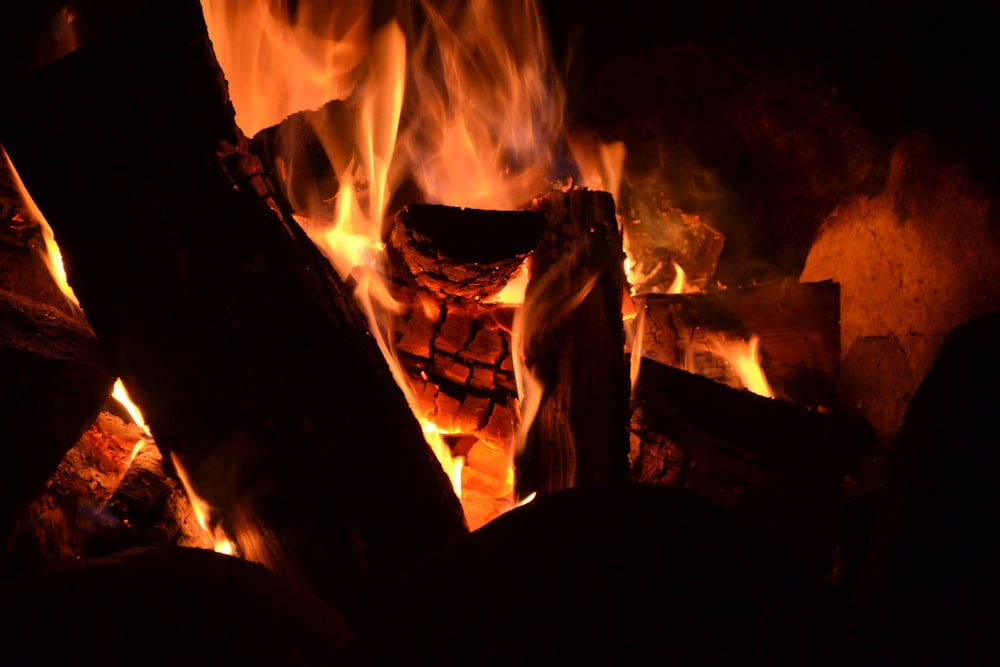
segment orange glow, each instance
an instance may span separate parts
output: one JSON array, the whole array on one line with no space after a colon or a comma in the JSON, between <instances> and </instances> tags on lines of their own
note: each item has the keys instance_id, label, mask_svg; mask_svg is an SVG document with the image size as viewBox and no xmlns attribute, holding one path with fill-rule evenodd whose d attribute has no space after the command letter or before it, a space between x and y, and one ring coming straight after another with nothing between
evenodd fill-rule
<instances>
[{"instance_id":1,"label":"orange glow","mask_svg":"<svg viewBox=\"0 0 1000 667\"><path fill-rule=\"evenodd\" d=\"M484 300L485 303L493 303L513 305L523 304L525 299L525 294L529 278L528 263L526 259L512 279L508 281L502 289L496 294Z\"/></svg>"},{"instance_id":2,"label":"orange glow","mask_svg":"<svg viewBox=\"0 0 1000 667\"><path fill-rule=\"evenodd\" d=\"M706 348L713 354L722 358L727 362L740 379L746 389L762 396L774 398L773 392L760 364L759 345L759 337L754 335L747 341L728 341L721 337L711 339Z\"/></svg>"},{"instance_id":3,"label":"orange glow","mask_svg":"<svg viewBox=\"0 0 1000 667\"><path fill-rule=\"evenodd\" d=\"M56 243L51 227L27 190L5 150L0 147L14 185L22 199L23 203L31 218L39 223L45 245L43 259L59 289L69 302L78 308L80 304L72 288L69 284L63 261L61 252Z\"/></svg>"},{"instance_id":4,"label":"orange glow","mask_svg":"<svg viewBox=\"0 0 1000 667\"><path fill-rule=\"evenodd\" d=\"M236 554L235 545L229 540L220 526L213 527L211 521L211 506L195 492L191 484L186 470L181 463L179 457L172 451L170 457L182 486L190 502L197 521L200 527L212 538L215 552L230 555Z\"/></svg>"}]
</instances>

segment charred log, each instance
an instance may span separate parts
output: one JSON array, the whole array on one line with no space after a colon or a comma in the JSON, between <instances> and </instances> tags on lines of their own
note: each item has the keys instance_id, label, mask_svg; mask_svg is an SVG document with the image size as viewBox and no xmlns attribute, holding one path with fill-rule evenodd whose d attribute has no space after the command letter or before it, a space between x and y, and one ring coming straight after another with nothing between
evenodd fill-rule
<instances>
[{"instance_id":1,"label":"charred log","mask_svg":"<svg viewBox=\"0 0 1000 667\"><path fill-rule=\"evenodd\" d=\"M839 517L846 458L847 426L834 416L813 411L788 401L766 398L744 390L737 390L707 378L642 358L635 392L631 428L632 480L683 487L733 512L736 516L772 536L792 552L821 570L833 568L840 526Z\"/></svg>"},{"instance_id":2,"label":"charred log","mask_svg":"<svg viewBox=\"0 0 1000 667\"><path fill-rule=\"evenodd\" d=\"M303 111L293 114L277 125L259 131L251 140L251 151L261 159L265 171L272 179L294 211L308 215L319 215L332 213L332 203L337 194L339 185L338 179L346 164L334 165L332 160L339 156L346 161L354 154L353 143L357 111L350 103L333 99L320 109Z\"/></svg>"},{"instance_id":3,"label":"charred log","mask_svg":"<svg viewBox=\"0 0 1000 667\"><path fill-rule=\"evenodd\" d=\"M355 621L364 616L380 586L434 548L466 531L460 506L345 285L291 217L287 205L266 180L235 120L224 77L214 57L198 2L150 2L108 32L22 82L17 91L21 104L3 109L0 138L61 242L69 277L111 363L143 411L160 448L179 455L197 492L207 500L244 554L300 580ZM112 270L125 258L137 265L123 276ZM84 206L98 192L107 206Z\"/></svg>"},{"instance_id":4,"label":"charred log","mask_svg":"<svg viewBox=\"0 0 1000 667\"><path fill-rule=\"evenodd\" d=\"M92 331L85 325L53 308L20 296L0 290L0 440L4 442L5 461L0 479L0 540L6 553L16 517L38 493L63 456L95 419L111 389L114 378L109 372Z\"/></svg>"},{"instance_id":5,"label":"charred log","mask_svg":"<svg viewBox=\"0 0 1000 667\"><path fill-rule=\"evenodd\" d=\"M522 474L519 482L526 491L548 492L580 485L599 484L627 478L628 375L624 352L624 331L621 312L624 284L624 255L612 197L608 193L579 189L548 194L537 203L547 222L540 243L531 256L529 281L523 313L529 334L524 346L525 363L542 385L538 411L519 463Z\"/></svg>"},{"instance_id":6,"label":"charred log","mask_svg":"<svg viewBox=\"0 0 1000 667\"><path fill-rule=\"evenodd\" d=\"M415 284L433 291L443 298L483 298L495 294L511 279L538 244L545 222L539 211L491 211L422 204L410 204L396 213L387 241L388 255L394 267L394 274L409 277Z\"/></svg>"}]
</instances>

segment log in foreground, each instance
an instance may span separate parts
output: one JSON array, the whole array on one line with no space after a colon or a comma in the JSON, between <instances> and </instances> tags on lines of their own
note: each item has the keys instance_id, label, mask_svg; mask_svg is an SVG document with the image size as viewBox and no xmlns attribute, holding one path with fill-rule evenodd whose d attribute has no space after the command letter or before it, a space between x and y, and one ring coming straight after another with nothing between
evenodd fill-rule
<instances>
[{"instance_id":1,"label":"log in foreground","mask_svg":"<svg viewBox=\"0 0 1000 667\"><path fill-rule=\"evenodd\" d=\"M344 620L322 600L262 566L202 549L178 547L150 547L82 561L69 567L36 571L0 584L0 607L6 620L0 632L5 654L13 664L46 661L52 664L101 665L107 667L197 665L266 665L271 666L334 665L352 635Z\"/></svg>"},{"instance_id":2,"label":"log in foreground","mask_svg":"<svg viewBox=\"0 0 1000 667\"><path fill-rule=\"evenodd\" d=\"M364 616L382 585L434 548L466 532L462 510L348 290L288 212L288 207L261 175L260 165L235 121L224 77L215 59L198 2L151 2L98 38L33 75L15 90L21 104L3 109L0 137L28 188L53 227L65 257L69 278L111 364L143 411L160 448L178 455L195 486L246 556L299 579L355 622Z\"/></svg>"},{"instance_id":3,"label":"log in foreground","mask_svg":"<svg viewBox=\"0 0 1000 667\"><path fill-rule=\"evenodd\" d=\"M816 412L787 401L766 398L744 390L737 390L707 378L642 358L635 393L631 424L632 477L634 481L682 487L732 512L739 519L772 537L797 557L824 573L834 567L840 527L840 509L849 435L847 425L833 415Z\"/></svg>"}]
</instances>

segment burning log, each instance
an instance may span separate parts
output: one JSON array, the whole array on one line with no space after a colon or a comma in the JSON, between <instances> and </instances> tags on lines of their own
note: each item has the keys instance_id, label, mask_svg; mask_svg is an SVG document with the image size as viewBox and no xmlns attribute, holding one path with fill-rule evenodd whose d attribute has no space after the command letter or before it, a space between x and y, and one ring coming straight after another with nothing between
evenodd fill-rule
<instances>
[{"instance_id":1,"label":"burning log","mask_svg":"<svg viewBox=\"0 0 1000 667\"><path fill-rule=\"evenodd\" d=\"M110 411L103 411L66 454L46 482L43 489L20 516L10 546L10 570L17 571L72 564L91 554L120 551L140 543L212 548L212 540L198 524L184 490L157 465L158 451L151 443L130 463L136 444L145 435L138 426L125 422Z\"/></svg>"},{"instance_id":2,"label":"burning log","mask_svg":"<svg viewBox=\"0 0 1000 667\"><path fill-rule=\"evenodd\" d=\"M548 194L536 203L546 218L546 228L532 256L524 313L528 337L524 345L525 365L541 384L538 411L519 462L524 489L544 492L627 479L628 462L627 419L628 382L621 308L625 282L621 239L611 194L583 189Z\"/></svg>"},{"instance_id":3,"label":"burning log","mask_svg":"<svg viewBox=\"0 0 1000 667\"><path fill-rule=\"evenodd\" d=\"M831 281L814 283L780 282L751 287L690 294L653 294L636 297L636 306L643 314L640 349L643 356L663 364L692 371L731 386L741 386L725 359L711 352L716 342L723 340L745 340L756 335L760 341L761 365L769 383L777 396L808 406L832 409L836 404L836 377L840 360L839 285Z\"/></svg>"},{"instance_id":4,"label":"burning log","mask_svg":"<svg viewBox=\"0 0 1000 667\"><path fill-rule=\"evenodd\" d=\"M6 552L16 517L37 494L60 460L97 416L114 380L106 366L93 333L87 326L53 308L0 289L0 436L7 457L0 480L0 542Z\"/></svg>"},{"instance_id":5,"label":"burning log","mask_svg":"<svg viewBox=\"0 0 1000 667\"><path fill-rule=\"evenodd\" d=\"M235 120L224 77L214 57L198 2L150 2L98 38L34 74L17 88L20 104L3 109L0 137L32 194L54 228L67 261L68 275L105 352L142 411L161 449L179 455L193 483L244 555L300 580L355 622L364 616L383 585L433 549L466 531L460 506L346 286L292 218L282 198L270 187ZM126 275L115 275L124 257L138 265ZM107 206L80 206L99 191Z\"/></svg>"},{"instance_id":6,"label":"burning log","mask_svg":"<svg viewBox=\"0 0 1000 667\"><path fill-rule=\"evenodd\" d=\"M166 473L161 452L153 441L144 438L135 444L126 469L115 490L96 512L84 536L83 553L88 556L103 555L124 551L133 547L159 545L195 546L209 549L213 547L211 538L200 526L182 486Z\"/></svg>"},{"instance_id":7,"label":"burning log","mask_svg":"<svg viewBox=\"0 0 1000 667\"><path fill-rule=\"evenodd\" d=\"M828 572L834 564L840 526L839 516L846 462L847 428L835 416L814 411L784 400L771 399L643 358L640 367L631 422L632 480L681 487L708 498L777 540L797 556Z\"/></svg>"},{"instance_id":8,"label":"burning log","mask_svg":"<svg viewBox=\"0 0 1000 667\"><path fill-rule=\"evenodd\" d=\"M396 275L408 276L418 285L434 291L442 298L481 299L497 293L517 272L538 243L546 221L540 212L528 210L512 211L490 211L443 206L410 204L396 214L387 245L388 254L394 266Z\"/></svg>"}]
</instances>

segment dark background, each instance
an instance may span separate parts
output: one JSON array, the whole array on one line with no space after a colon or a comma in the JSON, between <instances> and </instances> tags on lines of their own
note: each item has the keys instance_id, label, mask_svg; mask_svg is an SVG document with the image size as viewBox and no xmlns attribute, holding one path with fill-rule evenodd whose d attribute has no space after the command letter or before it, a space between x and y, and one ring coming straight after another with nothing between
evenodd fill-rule
<instances>
[{"instance_id":1,"label":"dark background","mask_svg":"<svg viewBox=\"0 0 1000 667\"><path fill-rule=\"evenodd\" d=\"M605 64L620 56L639 53L654 46L691 42L741 41L758 43L799 53L824 67L832 76L842 97L860 114L865 125L876 136L890 143L913 129L927 130L941 145L967 161L983 185L1000 186L993 158L1000 146L1000 105L996 98L1000 58L996 28L988 3L954 2L924 5L895 1L863 2L859 0L807 2L768 0L760 2L674 0L666 3L647 0L612 0L595 4L571 0L541 0L557 56L563 56L573 45L577 82L583 86Z\"/></svg>"}]
</instances>

